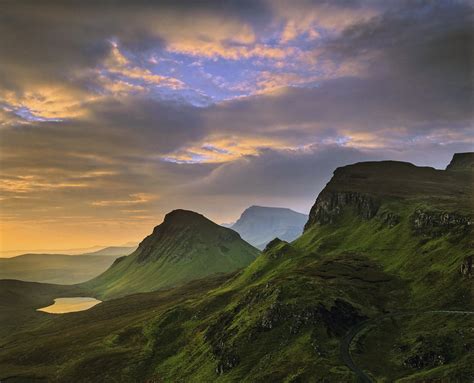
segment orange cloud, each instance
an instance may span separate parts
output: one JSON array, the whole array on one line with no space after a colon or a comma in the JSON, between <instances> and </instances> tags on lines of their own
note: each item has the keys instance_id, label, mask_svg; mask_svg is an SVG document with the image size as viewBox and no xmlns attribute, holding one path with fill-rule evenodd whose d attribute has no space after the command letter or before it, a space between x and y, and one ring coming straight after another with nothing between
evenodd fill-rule
<instances>
[{"instance_id":1,"label":"orange cloud","mask_svg":"<svg viewBox=\"0 0 474 383\"><path fill-rule=\"evenodd\" d=\"M29 90L23 92L3 91L0 90L0 97L10 110L18 110L25 109L33 118L42 119L62 119L73 118L85 115L87 111L83 105L87 102L93 100L96 96L78 89L71 87L66 84L30 84Z\"/></svg>"},{"instance_id":2,"label":"orange cloud","mask_svg":"<svg viewBox=\"0 0 474 383\"><path fill-rule=\"evenodd\" d=\"M212 137L208 137L205 141L179 150L161 158L166 161L180 163L221 163L233 161L244 156L253 155L257 155L262 149L270 147L276 149L290 149L290 146L282 140L270 139L266 139L261 137L239 136L216 136Z\"/></svg>"},{"instance_id":3,"label":"orange cloud","mask_svg":"<svg viewBox=\"0 0 474 383\"><path fill-rule=\"evenodd\" d=\"M31 176L19 176L10 178L0 179L0 191L14 193L25 193L40 190L49 190L71 188L84 188L90 186L84 182L52 182L45 179L41 177L37 176L29 175Z\"/></svg>"},{"instance_id":4,"label":"orange cloud","mask_svg":"<svg viewBox=\"0 0 474 383\"><path fill-rule=\"evenodd\" d=\"M190 55L211 58L219 57L232 60L246 59L251 58L282 59L295 53L295 48L287 48L273 47L265 44L243 45L230 45L225 42L218 41L202 42L192 40L190 41L179 41L171 43L167 46L168 51Z\"/></svg>"},{"instance_id":5,"label":"orange cloud","mask_svg":"<svg viewBox=\"0 0 474 383\"><path fill-rule=\"evenodd\" d=\"M94 206L106 207L107 206L125 206L130 205L143 204L157 199L159 197L153 194L143 193L136 193L128 195L131 197L127 200L105 200L95 201L91 203Z\"/></svg>"}]
</instances>

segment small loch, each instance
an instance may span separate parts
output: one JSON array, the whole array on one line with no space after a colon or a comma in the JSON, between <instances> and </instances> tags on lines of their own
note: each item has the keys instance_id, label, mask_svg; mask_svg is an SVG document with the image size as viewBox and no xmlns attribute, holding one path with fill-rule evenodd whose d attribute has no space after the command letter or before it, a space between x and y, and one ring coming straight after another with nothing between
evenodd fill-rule
<instances>
[{"instance_id":1,"label":"small loch","mask_svg":"<svg viewBox=\"0 0 474 383\"><path fill-rule=\"evenodd\" d=\"M87 310L93 307L101 302L101 301L91 297L69 297L67 298L58 298L54 299L54 304L49 306L37 309L37 311L40 311L53 314L62 314L66 313L82 311Z\"/></svg>"}]
</instances>

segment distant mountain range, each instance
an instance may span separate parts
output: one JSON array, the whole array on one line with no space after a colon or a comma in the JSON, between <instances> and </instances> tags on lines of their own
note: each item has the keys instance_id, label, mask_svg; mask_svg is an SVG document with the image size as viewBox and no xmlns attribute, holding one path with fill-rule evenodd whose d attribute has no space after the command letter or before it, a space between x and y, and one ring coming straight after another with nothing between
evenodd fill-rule
<instances>
[{"instance_id":1,"label":"distant mountain range","mask_svg":"<svg viewBox=\"0 0 474 383\"><path fill-rule=\"evenodd\" d=\"M57 249L39 249L17 250L12 250L0 251L0 258L6 258L13 257L26 254L56 254L79 255L90 254L101 251L105 250L107 252L105 249L123 249L123 251L128 251L127 248L137 248L137 242L128 242L118 246L94 246L86 248ZM121 251L121 255L126 254ZM110 254L103 254L106 255L112 255Z\"/></svg>"},{"instance_id":2,"label":"distant mountain range","mask_svg":"<svg viewBox=\"0 0 474 383\"><path fill-rule=\"evenodd\" d=\"M287 208L268 207L256 206L251 206L244 211L238 220L230 227L239 233L243 239L259 249L263 250L268 243L275 238L291 242L302 234L305 223L308 219L307 215L296 212Z\"/></svg>"},{"instance_id":3,"label":"distant mountain range","mask_svg":"<svg viewBox=\"0 0 474 383\"><path fill-rule=\"evenodd\" d=\"M137 246L111 246L96 251L84 254L82 255L91 255L110 256L114 256L114 257L126 255L130 254L137 249Z\"/></svg>"},{"instance_id":4,"label":"distant mountain range","mask_svg":"<svg viewBox=\"0 0 474 383\"><path fill-rule=\"evenodd\" d=\"M112 264L117 257L127 255L133 252L137 246L129 247L115 247L107 247L94 252L76 255L64 254L25 254L9 258L0 258L0 279L13 279L36 282L67 284L73 284L83 282L91 279L103 272Z\"/></svg>"},{"instance_id":5,"label":"distant mountain range","mask_svg":"<svg viewBox=\"0 0 474 383\"><path fill-rule=\"evenodd\" d=\"M86 288L96 291L100 297L115 297L135 292L144 292L177 285L191 280L205 277L212 274L230 272L246 266L252 262L259 254L258 250L243 240L238 233L230 229L219 226L202 215L191 211L183 210L175 210L165 216L164 222L156 227L151 234L142 241L135 252L126 257L118 258L108 270L96 278L84 284Z\"/></svg>"}]
</instances>

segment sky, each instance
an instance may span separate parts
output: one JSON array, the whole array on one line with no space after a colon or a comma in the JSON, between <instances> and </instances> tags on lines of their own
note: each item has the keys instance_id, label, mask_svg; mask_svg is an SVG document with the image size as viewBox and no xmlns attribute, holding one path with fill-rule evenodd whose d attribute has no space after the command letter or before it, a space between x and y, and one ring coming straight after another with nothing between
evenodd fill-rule
<instances>
[{"instance_id":1,"label":"sky","mask_svg":"<svg viewBox=\"0 0 474 383\"><path fill-rule=\"evenodd\" d=\"M454 152L473 151L472 107L473 3L469 1L248 0L198 1L52 1L2 0L0 10L0 251L73 248L138 242L174 208L197 210L218 223L234 221L249 205L280 206L307 213L336 167L360 161L389 159L406 161L444 169Z\"/></svg>"}]
</instances>

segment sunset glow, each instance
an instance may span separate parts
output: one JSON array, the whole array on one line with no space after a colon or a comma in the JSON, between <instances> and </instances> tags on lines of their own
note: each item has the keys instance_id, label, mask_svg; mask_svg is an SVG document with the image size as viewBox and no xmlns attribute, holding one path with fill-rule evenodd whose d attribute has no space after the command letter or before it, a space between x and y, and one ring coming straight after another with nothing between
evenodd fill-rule
<instances>
[{"instance_id":1,"label":"sunset glow","mask_svg":"<svg viewBox=\"0 0 474 383\"><path fill-rule=\"evenodd\" d=\"M174 208L196 209L217 222L234 221L240 211L253 204L284 206L306 213L336 167L361 160L398 159L428 166L445 167L453 153L472 149L472 97L468 85L470 73L469 5L460 1L416 2L325 2L272 0L268 1L227 1L217 6L212 2L106 2L96 6L91 1L72 6L49 0L35 8L27 1L5 1L0 7L0 219L0 253L14 250L63 249L138 242Z\"/></svg>"}]
</instances>

